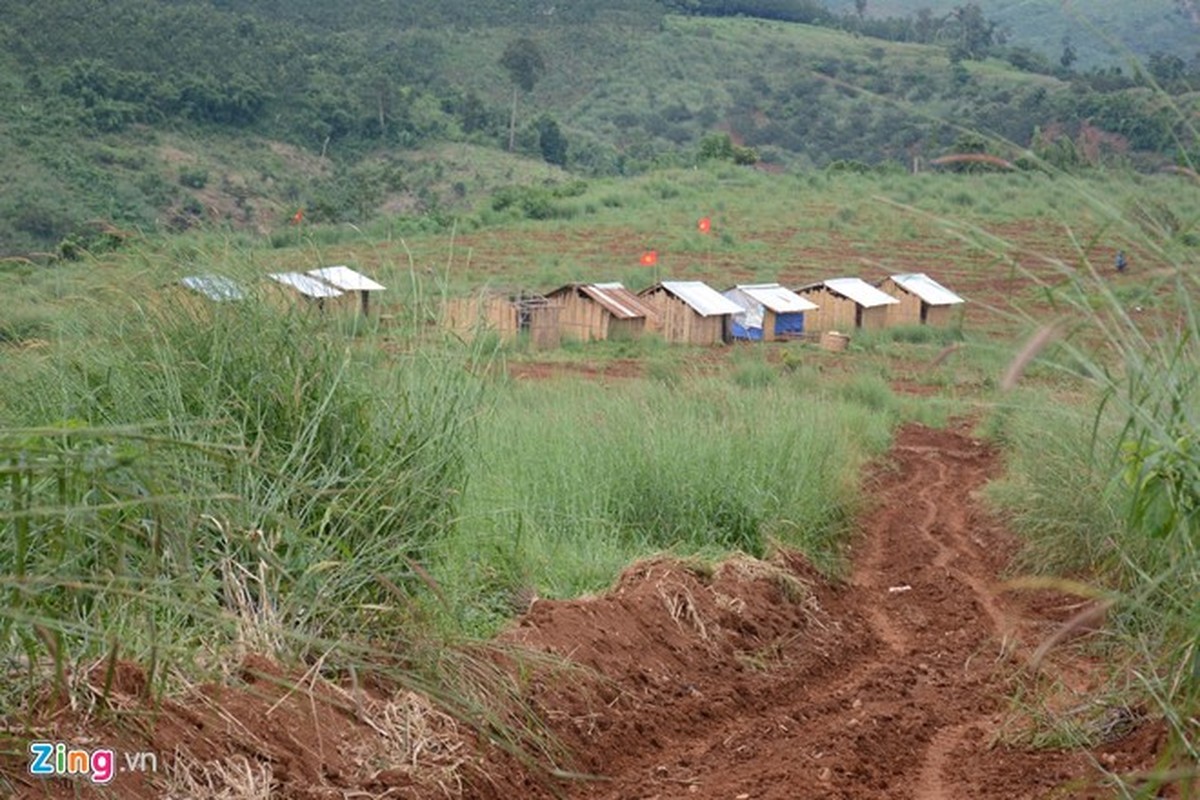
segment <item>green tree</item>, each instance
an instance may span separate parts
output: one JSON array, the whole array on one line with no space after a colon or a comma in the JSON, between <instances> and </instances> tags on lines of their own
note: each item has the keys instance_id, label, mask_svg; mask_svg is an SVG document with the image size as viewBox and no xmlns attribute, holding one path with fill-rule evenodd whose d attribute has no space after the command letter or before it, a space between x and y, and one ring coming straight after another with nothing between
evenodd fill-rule
<instances>
[{"instance_id":1,"label":"green tree","mask_svg":"<svg viewBox=\"0 0 1200 800\"><path fill-rule=\"evenodd\" d=\"M498 63L508 72L513 85L513 91L510 120L508 150L513 151L515 143L517 104L520 91L531 93L546 68L544 59L537 43L527 37L522 37L508 43Z\"/></svg>"},{"instance_id":2,"label":"green tree","mask_svg":"<svg viewBox=\"0 0 1200 800\"><path fill-rule=\"evenodd\" d=\"M537 126L539 148L543 158L547 162L562 167L566 165L568 144L557 121L548 115L544 114L538 119Z\"/></svg>"},{"instance_id":3,"label":"green tree","mask_svg":"<svg viewBox=\"0 0 1200 800\"><path fill-rule=\"evenodd\" d=\"M952 40L951 55L952 60L980 60L987 57L995 41L995 32L996 24L985 17L982 9L976 2L954 8L947 19L946 31Z\"/></svg>"},{"instance_id":4,"label":"green tree","mask_svg":"<svg viewBox=\"0 0 1200 800\"><path fill-rule=\"evenodd\" d=\"M1061 65L1064 70L1070 70L1077 59L1077 54L1075 49L1069 36L1063 36L1062 41L1063 50L1059 60Z\"/></svg>"},{"instance_id":5,"label":"green tree","mask_svg":"<svg viewBox=\"0 0 1200 800\"><path fill-rule=\"evenodd\" d=\"M733 160L733 141L728 133L712 133L703 137L700 142L698 155L701 160Z\"/></svg>"}]
</instances>

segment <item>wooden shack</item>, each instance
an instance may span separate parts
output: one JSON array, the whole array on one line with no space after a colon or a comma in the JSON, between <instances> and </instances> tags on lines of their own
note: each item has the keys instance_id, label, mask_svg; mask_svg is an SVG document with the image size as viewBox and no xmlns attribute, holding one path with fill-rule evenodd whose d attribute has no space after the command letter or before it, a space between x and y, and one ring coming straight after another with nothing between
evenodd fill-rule
<instances>
[{"instance_id":1,"label":"wooden shack","mask_svg":"<svg viewBox=\"0 0 1200 800\"><path fill-rule=\"evenodd\" d=\"M927 325L941 327L948 327L954 324L957 309L965 300L924 273L911 273L889 276L878 285L881 290L896 299L898 303L888 307L891 325Z\"/></svg>"},{"instance_id":2,"label":"wooden shack","mask_svg":"<svg viewBox=\"0 0 1200 800\"><path fill-rule=\"evenodd\" d=\"M671 342L699 345L713 345L728 341L732 316L742 311L741 307L701 281L663 281L638 294L655 313L649 321L653 329Z\"/></svg>"},{"instance_id":3,"label":"wooden shack","mask_svg":"<svg viewBox=\"0 0 1200 800\"><path fill-rule=\"evenodd\" d=\"M210 274L185 277L179 280L179 284L215 303L243 301L247 298L247 292L240 284L228 277Z\"/></svg>"},{"instance_id":4,"label":"wooden shack","mask_svg":"<svg viewBox=\"0 0 1200 800\"><path fill-rule=\"evenodd\" d=\"M872 330L885 328L889 324L888 307L897 304L897 300L859 278L836 278L797 288L796 293L817 305L817 309L806 314L806 329L810 332Z\"/></svg>"},{"instance_id":5,"label":"wooden shack","mask_svg":"<svg viewBox=\"0 0 1200 800\"><path fill-rule=\"evenodd\" d=\"M647 329L647 320L655 314L654 310L640 298L619 283L571 283L549 293L546 298L559 305L558 322L563 337L583 341L598 341L610 339L631 339L640 335Z\"/></svg>"},{"instance_id":6,"label":"wooden shack","mask_svg":"<svg viewBox=\"0 0 1200 800\"><path fill-rule=\"evenodd\" d=\"M346 295L342 291L313 276L294 272L269 274L269 278L281 287L287 295L300 297L323 313L326 309L327 304Z\"/></svg>"},{"instance_id":7,"label":"wooden shack","mask_svg":"<svg viewBox=\"0 0 1200 800\"><path fill-rule=\"evenodd\" d=\"M361 311L364 317L369 315L370 293L385 291L385 287L366 276L344 265L338 265L311 270L307 274L343 292L356 292L360 294L361 300Z\"/></svg>"},{"instance_id":8,"label":"wooden shack","mask_svg":"<svg viewBox=\"0 0 1200 800\"><path fill-rule=\"evenodd\" d=\"M805 314L818 309L815 304L777 283L738 285L724 292L724 296L736 303L743 309L732 317L731 332L733 338L757 341L773 341L801 336L805 329Z\"/></svg>"},{"instance_id":9,"label":"wooden shack","mask_svg":"<svg viewBox=\"0 0 1200 800\"><path fill-rule=\"evenodd\" d=\"M495 333L503 342L511 342L523 334L528 336L535 350L554 349L560 345L559 305L540 295L525 293L509 294L485 291L469 297L448 299L443 310L442 322L444 326L465 339L469 339L481 332Z\"/></svg>"}]
</instances>

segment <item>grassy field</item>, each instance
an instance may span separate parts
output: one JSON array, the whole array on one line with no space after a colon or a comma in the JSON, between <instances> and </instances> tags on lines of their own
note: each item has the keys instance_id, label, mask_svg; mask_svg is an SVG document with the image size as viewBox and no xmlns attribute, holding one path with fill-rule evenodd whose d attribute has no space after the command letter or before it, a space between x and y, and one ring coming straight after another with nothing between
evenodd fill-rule
<instances>
[{"instance_id":1,"label":"grassy field","mask_svg":"<svg viewBox=\"0 0 1200 800\"><path fill-rule=\"evenodd\" d=\"M863 502L862 465L885 449L895 423L969 415L1009 453L1009 474L992 495L1030 539L1029 566L1086 584L1115 607L1109 655L1129 694L1164 716L1179 754L1194 754L1197 518L1195 244L1200 203L1185 176L799 173L778 175L720 166L534 188L531 201L493 202L422 228L402 219L365 226L283 226L263 234L196 235L132 240L121 250L51 267L7 262L0 283L9 300L0 326L0 520L7 544L0 549L0 660L8 677L0 714L17 714L56 681L69 692L83 665L121 658L147 664L156 691L228 670L249 650L336 670L373 666L475 713L437 656L455 643L492 632L536 596L567 597L602 589L633 559L663 551L700 559L792 546L836 576L850 519ZM549 353L485 341L466 346L430 326L442 297L487 283L544 290L570 279L621 279L638 288L663 277L799 282L854 273L872 279L900 271L927 271L969 298L962 330L939 335L905 329L854 338L850 352L831 355L806 344L697 350L654 341L571 346ZM319 315L268 289L265 273L347 262L391 287L374 320L362 324L348 310ZM254 303L212 306L179 290L178 277L204 272L230 275L254 289ZM1026 336L1053 322L1059 344L1021 349ZM1131 254L1131 274L1114 276L1110 257L1119 246ZM380 656L398 641L415 655L400 666ZM641 251L660 251L657 270L637 266ZM1001 376L1014 363L1024 369L1017 391ZM712 216L713 234L696 232L699 216Z\"/></svg>"}]
</instances>

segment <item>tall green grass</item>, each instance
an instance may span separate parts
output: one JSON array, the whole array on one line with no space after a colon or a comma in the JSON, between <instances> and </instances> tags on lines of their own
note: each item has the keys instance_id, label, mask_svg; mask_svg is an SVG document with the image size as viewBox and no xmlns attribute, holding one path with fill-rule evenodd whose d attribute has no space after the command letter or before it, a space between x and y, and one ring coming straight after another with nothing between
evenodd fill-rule
<instances>
[{"instance_id":1,"label":"tall green grass","mask_svg":"<svg viewBox=\"0 0 1200 800\"><path fill-rule=\"evenodd\" d=\"M482 424L481 445L458 528L443 543L436 572L445 585L455 587L468 622L487 628L512 611L512 599L528 591L559 598L602 589L632 560L657 552L709 556L736 550L761 556L774 542L802 550L823 568L836 569L840 561L840 536L859 501L857 472L867 457L885 448L895 417L853 397L826 393L813 384L782 377L767 382L739 380L740 371L730 379L684 374L669 382L653 378L605 384L566 380L508 385L496 398Z\"/></svg>"},{"instance_id":2,"label":"tall green grass","mask_svg":"<svg viewBox=\"0 0 1200 800\"><path fill-rule=\"evenodd\" d=\"M1087 580L1111 600L1109 651L1117 681L1126 700L1161 717L1169 733L1169 747L1156 771L1148 776L1114 776L1123 796L1150 797L1169 784L1188 797L1200 784L1200 727L1200 491L1200 320L1196 302L1200 295L1193 256L1171 239L1154 239L1141 234L1138 242L1161 266L1130 278L1160 300L1149 315L1126 300L1128 286L1090 264L1066 274L1058 295L1068 339L1047 353L1037 370L1058 373L1074 389L1066 402L1061 393L1017 392L1000 406L989 425L1010 452L1009 475L993 487L993 497L1011 513L1030 543L1022 563L1027 570ZM1113 225L1133 224L1104 201L1091 200L1098 208L1114 215Z\"/></svg>"},{"instance_id":3,"label":"tall green grass","mask_svg":"<svg viewBox=\"0 0 1200 800\"><path fill-rule=\"evenodd\" d=\"M59 683L97 658L128 658L147 666L158 689L168 674L220 669L249 648L292 659L335 650L361 658L362 648L374 640L411 641L413 611L405 596L422 586L413 565L452 526L464 488L481 388L470 368L471 354L415 353L382 361L320 315L263 302L211 305L157 298L140 305L83 312L53 354L29 363L0 389L7 425L0 433L0 593L0 664L6 675L0 713L7 713L46 684L51 664Z\"/></svg>"}]
</instances>

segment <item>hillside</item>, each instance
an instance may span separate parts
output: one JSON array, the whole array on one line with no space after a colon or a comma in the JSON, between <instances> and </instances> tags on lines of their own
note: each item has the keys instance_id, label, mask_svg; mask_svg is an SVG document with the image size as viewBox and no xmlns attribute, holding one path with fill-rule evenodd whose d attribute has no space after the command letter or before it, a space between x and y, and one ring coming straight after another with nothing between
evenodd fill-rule
<instances>
[{"instance_id":1,"label":"hillside","mask_svg":"<svg viewBox=\"0 0 1200 800\"><path fill-rule=\"evenodd\" d=\"M1185 60L1197 57L1197 43L1200 39L1200 8L1191 0L1092 0L1088 2L1063 2L1059 0L977 0L987 17L997 22L1013 45L1030 47L1056 62L1063 51L1063 39L1068 36L1078 57L1078 68L1121 65L1127 68L1131 59L1142 61L1157 52L1174 55ZM865 13L869 17L909 16L927 8L936 16L944 16L963 4L962 0L868 0ZM836 13L855 13L855 0L824 0L827 7Z\"/></svg>"},{"instance_id":2,"label":"hillside","mask_svg":"<svg viewBox=\"0 0 1200 800\"><path fill-rule=\"evenodd\" d=\"M384 212L449 224L453 215L486 206L497 188L563 175L625 175L694 163L702 152L721 154L719 137L725 134L772 170L889 164L898 169L968 146L1013 158L1030 145L1060 166L1084 166L1106 157L1161 164L1192 138L1176 109L1124 78L1104 86L1022 71L1001 60L951 60L943 46L890 42L822 27L756 19L667 15L658 2L627 0L598 9L580 2L541 7L507 3L447 3L426 8L364 0L331 13L317 4L120 0L100 6L49 0L34 7L14 9L0 25L0 86L12 101L0 106L0 256L92 247L113 228L167 231L215 225L270 234L302 209L309 223L363 223ZM523 41L538 52L542 66L526 91L516 92L516 153L505 153L515 85L499 63L507 47ZM1080 156L1075 145L1086 135L1099 144Z\"/></svg>"}]
</instances>

